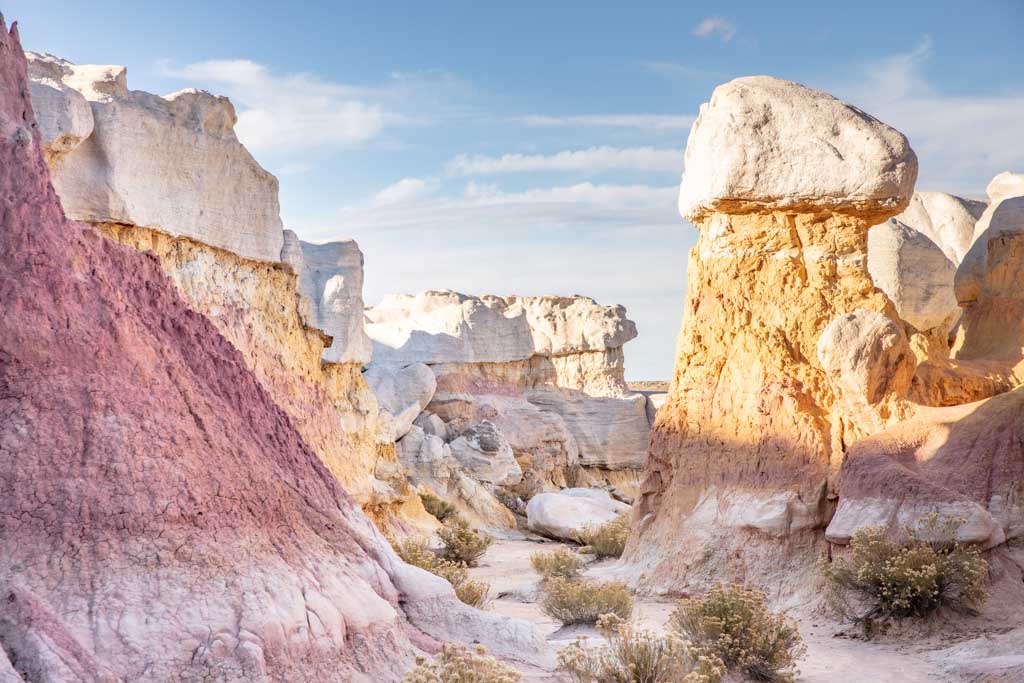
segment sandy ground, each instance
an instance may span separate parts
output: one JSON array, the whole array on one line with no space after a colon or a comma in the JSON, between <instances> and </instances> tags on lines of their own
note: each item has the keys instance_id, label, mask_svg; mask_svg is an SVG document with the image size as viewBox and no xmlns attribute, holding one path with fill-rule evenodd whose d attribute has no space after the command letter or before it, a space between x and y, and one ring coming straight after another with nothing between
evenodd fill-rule
<instances>
[{"instance_id":1,"label":"sandy ground","mask_svg":"<svg viewBox=\"0 0 1024 683\"><path fill-rule=\"evenodd\" d=\"M910 683L965 680L950 677L923 655L888 644L834 636L840 629L833 623L804 620L798 622L808 650L807 655L800 663L800 681L807 683L854 683L891 682ZM578 634L599 637L592 628L561 629L559 624L542 613L537 603L539 575L530 566L530 557L535 551L556 549L560 543L538 540L497 540L481 561L480 566L471 570L472 578L490 582L492 599L486 609L508 616L524 619L536 625L556 650L572 642ZM662 630L673 608L672 602L637 598L633 620L645 629ZM548 681L561 680L557 675L528 672L526 681ZM586 574L600 574L610 561L589 565Z\"/></svg>"}]
</instances>

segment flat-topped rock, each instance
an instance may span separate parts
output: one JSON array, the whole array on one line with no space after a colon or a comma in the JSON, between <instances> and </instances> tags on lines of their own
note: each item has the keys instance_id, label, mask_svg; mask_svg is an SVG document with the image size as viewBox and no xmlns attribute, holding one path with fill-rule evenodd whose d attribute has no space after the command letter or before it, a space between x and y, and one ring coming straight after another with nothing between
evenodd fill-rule
<instances>
[{"instance_id":1,"label":"flat-topped rock","mask_svg":"<svg viewBox=\"0 0 1024 683\"><path fill-rule=\"evenodd\" d=\"M926 236L934 242L953 263L959 264L970 247L973 240L975 225L987 207L985 202L963 198L942 192L915 192L908 207L901 213L895 219Z\"/></svg>"},{"instance_id":2,"label":"flat-topped rock","mask_svg":"<svg viewBox=\"0 0 1024 683\"><path fill-rule=\"evenodd\" d=\"M43 124L44 144L52 170L52 181L67 216L74 220L128 224L152 228L171 235L187 237L255 260L278 261L283 243L276 178L259 165L235 137L236 114L229 99L191 88L164 96L127 89L127 71L124 66L78 65L52 56L28 53L32 100ZM91 123L82 106L83 101L91 111Z\"/></svg>"},{"instance_id":3,"label":"flat-topped rock","mask_svg":"<svg viewBox=\"0 0 1024 683\"><path fill-rule=\"evenodd\" d=\"M710 102L703 104L689 135L679 202L680 214L691 221L708 212L746 212L785 208L818 207L844 213L893 215L906 206L912 194L918 166L916 156L904 135L860 110L825 93L792 82L766 76L738 78L714 89Z\"/></svg>"}]
</instances>

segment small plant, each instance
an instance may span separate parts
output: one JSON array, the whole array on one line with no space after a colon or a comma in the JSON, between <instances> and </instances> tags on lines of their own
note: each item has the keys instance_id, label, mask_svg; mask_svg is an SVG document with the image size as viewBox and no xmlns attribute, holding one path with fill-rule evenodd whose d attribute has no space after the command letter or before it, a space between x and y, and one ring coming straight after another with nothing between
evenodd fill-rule
<instances>
[{"instance_id":1,"label":"small plant","mask_svg":"<svg viewBox=\"0 0 1024 683\"><path fill-rule=\"evenodd\" d=\"M555 577L545 582L543 599L541 605L542 611L565 625L586 623L595 624L602 615L613 614L623 619L628 619L632 613L633 603L631 596L623 583L613 582L574 581Z\"/></svg>"},{"instance_id":2,"label":"small plant","mask_svg":"<svg viewBox=\"0 0 1024 683\"><path fill-rule=\"evenodd\" d=\"M469 567L476 566L477 561L486 551L493 542L493 538L484 533L471 529L468 523L463 518L456 515L449 518L437 533L444 545L443 553L445 558L453 561L466 563Z\"/></svg>"},{"instance_id":3,"label":"small plant","mask_svg":"<svg viewBox=\"0 0 1024 683\"><path fill-rule=\"evenodd\" d=\"M728 586L720 584L713 587L704 598L683 600L670 617L670 628L707 654L714 654L731 670L738 670L757 681L793 681L797 672L795 662L807 652L796 625L780 614L773 613L767 608L765 594L758 590L737 585Z\"/></svg>"},{"instance_id":4,"label":"small plant","mask_svg":"<svg viewBox=\"0 0 1024 683\"><path fill-rule=\"evenodd\" d=\"M719 683L726 669L718 657L703 653L673 633L660 636L645 630L636 630L627 622L609 613L598 620L597 626L606 639L607 645L589 646L583 636L558 653L560 666L578 683Z\"/></svg>"},{"instance_id":5,"label":"small plant","mask_svg":"<svg viewBox=\"0 0 1024 683\"><path fill-rule=\"evenodd\" d=\"M465 564L440 558L431 550L426 539L407 539L396 546L396 551L400 558L407 563L428 571L448 581L454 589L457 597L465 604L479 608L483 607L488 600L490 588L489 584L469 579L468 570Z\"/></svg>"},{"instance_id":6,"label":"small plant","mask_svg":"<svg viewBox=\"0 0 1024 683\"><path fill-rule=\"evenodd\" d=\"M614 520L593 528L589 528L584 531L581 538L587 549L599 558L612 557L620 557L624 551L629 535L630 513L623 513Z\"/></svg>"},{"instance_id":7,"label":"small plant","mask_svg":"<svg viewBox=\"0 0 1024 683\"><path fill-rule=\"evenodd\" d=\"M583 559L574 551L564 548L560 548L554 551L533 553L531 557L531 563L534 569L545 579L555 578L574 579L579 577L580 571L585 564Z\"/></svg>"},{"instance_id":8,"label":"small plant","mask_svg":"<svg viewBox=\"0 0 1024 683\"><path fill-rule=\"evenodd\" d=\"M429 492L419 494L422 503L427 512L443 523L455 514L456 510L454 506Z\"/></svg>"},{"instance_id":9,"label":"small plant","mask_svg":"<svg viewBox=\"0 0 1024 683\"><path fill-rule=\"evenodd\" d=\"M417 665L404 678L402 683L518 683L521 679L520 673L489 655L484 647L478 645L474 651L458 646L447 644L442 647L441 652L430 661L422 657L416 658Z\"/></svg>"},{"instance_id":10,"label":"small plant","mask_svg":"<svg viewBox=\"0 0 1024 683\"><path fill-rule=\"evenodd\" d=\"M955 539L964 520L932 514L922 519L916 527L904 527L905 540L901 543L890 540L884 527L869 527L858 530L850 541L849 558L837 559L831 563L823 561L821 567L829 592L829 601L840 615L861 625L869 636L876 620L922 617L943 606L970 613L988 597L985 587L988 566L977 547L963 545Z\"/></svg>"}]
</instances>

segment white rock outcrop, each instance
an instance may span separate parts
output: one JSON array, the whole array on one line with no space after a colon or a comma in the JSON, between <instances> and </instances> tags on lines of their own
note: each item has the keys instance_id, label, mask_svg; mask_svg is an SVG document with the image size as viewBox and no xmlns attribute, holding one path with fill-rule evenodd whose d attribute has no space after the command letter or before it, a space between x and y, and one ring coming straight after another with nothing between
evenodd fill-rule
<instances>
[{"instance_id":1,"label":"white rock outcrop","mask_svg":"<svg viewBox=\"0 0 1024 683\"><path fill-rule=\"evenodd\" d=\"M679 202L680 214L691 221L711 212L798 208L802 205L827 206L838 212L863 206L901 206L912 190L917 174L917 158L904 136L860 110L825 93L791 82L767 76L737 78L714 89L710 102L703 104L688 139Z\"/></svg>"},{"instance_id":2,"label":"white rock outcrop","mask_svg":"<svg viewBox=\"0 0 1024 683\"><path fill-rule=\"evenodd\" d=\"M870 405L876 403L889 394L905 395L910 383L914 369L913 357L908 340L901 326L883 314L864 309L859 309L834 319L826 326L817 343L818 357L830 380L841 389L842 394Z\"/></svg>"},{"instance_id":3,"label":"white rock outcrop","mask_svg":"<svg viewBox=\"0 0 1024 683\"><path fill-rule=\"evenodd\" d=\"M513 485L522 480L522 470L515 458L511 447L507 440L491 421L485 420L468 428L448 444L452 455L469 475L482 483L498 485Z\"/></svg>"},{"instance_id":4,"label":"white rock outcrop","mask_svg":"<svg viewBox=\"0 0 1024 683\"><path fill-rule=\"evenodd\" d=\"M956 266L936 243L925 234L895 219L890 219L884 223L872 227L868 234L868 270L875 286L885 292L893 302L900 317L920 331L941 327L948 328L960 314L954 291L954 281Z\"/></svg>"},{"instance_id":5,"label":"white rock outcrop","mask_svg":"<svg viewBox=\"0 0 1024 683\"><path fill-rule=\"evenodd\" d=\"M630 506L614 499L605 491L597 489L579 488L568 488L557 492L549 492L538 494L531 499L526 509L529 528L534 532L558 539L574 541L581 541L581 535L589 528L597 527L614 520L620 515L630 511Z\"/></svg>"},{"instance_id":6,"label":"white rock outcrop","mask_svg":"<svg viewBox=\"0 0 1024 683\"><path fill-rule=\"evenodd\" d=\"M331 335L333 339L331 346L324 350L323 359L329 362L344 363L349 362L368 363L371 359L372 345L365 331L363 309L364 257L356 242L350 239L317 244L298 240L291 231L285 231L285 242L280 255L281 260L290 264L299 276L299 291L308 301L313 325Z\"/></svg>"},{"instance_id":7,"label":"white rock outcrop","mask_svg":"<svg viewBox=\"0 0 1024 683\"><path fill-rule=\"evenodd\" d=\"M959 264L969 249L973 240L975 225L982 215L987 203L940 192L919 191L914 193L910 204L904 212L896 216L896 220L923 234L933 241L953 263Z\"/></svg>"},{"instance_id":8,"label":"white rock outcrop","mask_svg":"<svg viewBox=\"0 0 1024 683\"><path fill-rule=\"evenodd\" d=\"M47 55L27 53L32 95L40 112L47 155L58 158L51 170L51 179L69 219L135 225L189 238L258 261L279 261L283 240L276 178L260 166L235 137L236 114L229 99L190 89L163 96L128 89L125 66L79 65ZM83 100L90 110L91 120L82 106Z\"/></svg>"},{"instance_id":9,"label":"white rock outcrop","mask_svg":"<svg viewBox=\"0 0 1024 683\"><path fill-rule=\"evenodd\" d=\"M427 405L433 396L437 385L433 372L423 363L412 363L405 365L392 365L381 363L373 363L363 372L363 377L375 394L379 408L382 413L381 422L386 433L381 435L384 441L398 441L410 430L414 421Z\"/></svg>"}]
</instances>

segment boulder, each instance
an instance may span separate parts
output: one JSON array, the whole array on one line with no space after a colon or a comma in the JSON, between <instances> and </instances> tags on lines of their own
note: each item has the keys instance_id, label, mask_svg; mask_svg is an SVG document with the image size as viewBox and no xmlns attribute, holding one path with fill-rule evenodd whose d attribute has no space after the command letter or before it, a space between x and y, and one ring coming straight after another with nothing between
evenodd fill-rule
<instances>
[{"instance_id":1,"label":"boulder","mask_svg":"<svg viewBox=\"0 0 1024 683\"><path fill-rule=\"evenodd\" d=\"M967 199L940 192L927 192L919 191L914 193L910 203L906 210L895 217L897 221L925 235L939 247L950 261L956 264L960 263L973 241L975 225L986 208L986 202Z\"/></svg>"},{"instance_id":2,"label":"boulder","mask_svg":"<svg viewBox=\"0 0 1024 683\"><path fill-rule=\"evenodd\" d=\"M842 395L870 404L876 404L889 395L905 395L909 389L914 370L914 362L908 340L901 326L882 314L864 309L839 316L826 326L817 344L817 356L832 382L839 388Z\"/></svg>"},{"instance_id":3,"label":"boulder","mask_svg":"<svg viewBox=\"0 0 1024 683\"><path fill-rule=\"evenodd\" d=\"M353 239L317 244L299 241L299 255L294 254L295 244L287 244L288 255L282 249L281 260L288 258L299 263L299 290L310 303L314 325L333 337L332 345L324 350L323 359L328 362L343 363L353 362L364 364L370 362L372 351L371 342L364 329L363 300L363 254Z\"/></svg>"},{"instance_id":4,"label":"boulder","mask_svg":"<svg viewBox=\"0 0 1024 683\"><path fill-rule=\"evenodd\" d=\"M452 456L457 460L468 475L481 482L498 485L513 485L522 480L522 471L507 440L491 421L485 420L466 429L449 444Z\"/></svg>"},{"instance_id":5,"label":"boulder","mask_svg":"<svg viewBox=\"0 0 1024 683\"><path fill-rule=\"evenodd\" d=\"M597 489L577 488L568 488L560 491L542 493L532 497L527 506L527 519L530 530L553 538L577 542L582 540L581 535L589 528L597 527L614 520L620 515L630 511L630 506L615 500L605 491Z\"/></svg>"},{"instance_id":6,"label":"boulder","mask_svg":"<svg viewBox=\"0 0 1024 683\"><path fill-rule=\"evenodd\" d=\"M122 66L79 65L47 55L27 53L36 107L42 114L48 154L60 160L53 166L52 179L67 217L76 220L134 225L188 238L256 260L278 262L283 242L276 178L257 163L235 137L236 112L228 99L192 89L163 96L128 89L126 68ZM82 106L82 101L67 90L76 90L91 108L91 123Z\"/></svg>"},{"instance_id":7,"label":"boulder","mask_svg":"<svg viewBox=\"0 0 1024 683\"><path fill-rule=\"evenodd\" d=\"M436 436L444 441L448 441L448 428L444 421L437 415L427 412L423 412L414 420L414 424L419 427L427 434Z\"/></svg>"},{"instance_id":8,"label":"boulder","mask_svg":"<svg viewBox=\"0 0 1024 683\"><path fill-rule=\"evenodd\" d=\"M836 213L879 214L894 215L906 206L917 176L917 158L904 136L864 112L829 95L792 82L766 76L738 78L716 88L709 102L702 105L688 139L678 208L683 217L694 222L711 213L738 213L784 209L800 213L802 207L826 208Z\"/></svg>"},{"instance_id":9,"label":"boulder","mask_svg":"<svg viewBox=\"0 0 1024 683\"><path fill-rule=\"evenodd\" d=\"M421 363L412 363L405 365L395 365L375 362L369 365L362 376L375 394L379 408L390 417L390 426L385 428L384 440L392 442L402 438L410 429L414 421L430 401L436 388L436 380L430 368Z\"/></svg>"},{"instance_id":10,"label":"boulder","mask_svg":"<svg viewBox=\"0 0 1024 683\"><path fill-rule=\"evenodd\" d=\"M872 228L868 234L868 270L875 285L887 294L893 302L900 317L919 331L925 331L935 328L948 329L959 315L959 310L954 292L954 281L956 266L928 236L895 219L890 220Z\"/></svg>"}]
</instances>

